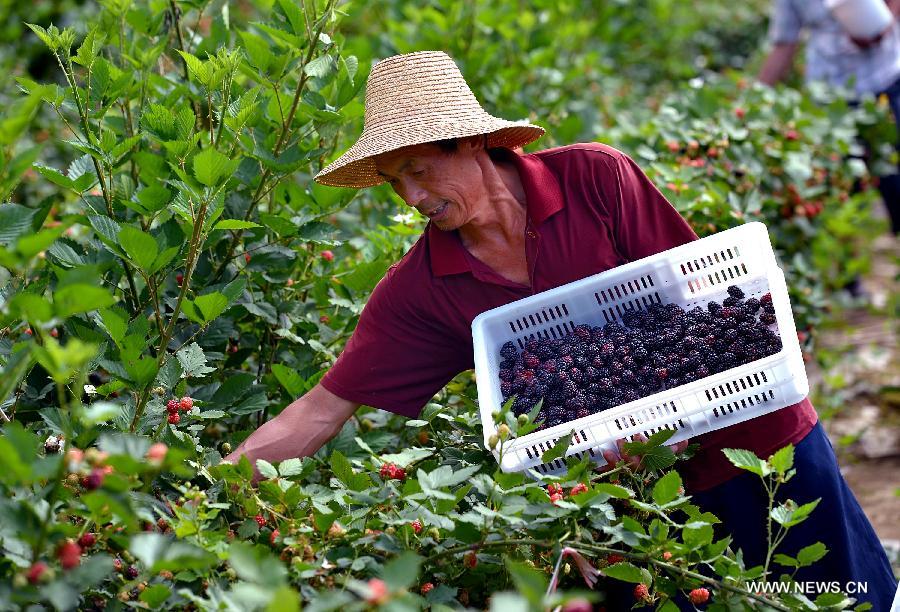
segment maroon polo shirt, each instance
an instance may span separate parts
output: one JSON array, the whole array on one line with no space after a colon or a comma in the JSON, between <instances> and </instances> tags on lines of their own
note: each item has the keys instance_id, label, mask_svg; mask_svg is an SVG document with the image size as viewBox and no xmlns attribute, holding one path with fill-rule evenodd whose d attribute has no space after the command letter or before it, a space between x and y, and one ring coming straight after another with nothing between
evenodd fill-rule
<instances>
[{"instance_id":1,"label":"maroon polo shirt","mask_svg":"<svg viewBox=\"0 0 900 612\"><path fill-rule=\"evenodd\" d=\"M526 197L526 255L531 285L524 285L505 279L464 249L457 231L444 232L429 223L419 240L376 286L346 347L320 382L327 390L346 400L414 417L444 385L461 372L474 368L471 323L476 316L485 311L698 239L688 224L628 156L606 145L591 143L567 146L525 155L508 152L504 156L517 167ZM725 447L748 448L765 457L785 444L799 442L816 423L816 414L808 399L796 405L695 439L702 444L699 455L679 468L689 489L703 491L739 473L719 450Z\"/></svg>"}]
</instances>

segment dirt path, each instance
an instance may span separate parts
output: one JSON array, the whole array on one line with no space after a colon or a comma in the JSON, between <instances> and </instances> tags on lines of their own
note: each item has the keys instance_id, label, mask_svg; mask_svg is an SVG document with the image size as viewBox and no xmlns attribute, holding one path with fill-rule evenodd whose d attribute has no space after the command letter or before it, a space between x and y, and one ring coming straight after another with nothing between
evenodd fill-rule
<instances>
[{"instance_id":1,"label":"dirt path","mask_svg":"<svg viewBox=\"0 0 900 612\"><path fill-rule=\"evenodd\" d=\"M884 235L875 238L872 270L863 280L869 306L847 307L843 312L845 324L822 332L819 339L819 350L832 351L837 361L827 372L807 363L814 403L825 408L823 422L838 456L844 476L892 557L896 570L900 570L900 351L897 346L898 334L898 307L900 303L900 284L898 278L900 243L894 236Z\"/></svg>"}]
</instances>

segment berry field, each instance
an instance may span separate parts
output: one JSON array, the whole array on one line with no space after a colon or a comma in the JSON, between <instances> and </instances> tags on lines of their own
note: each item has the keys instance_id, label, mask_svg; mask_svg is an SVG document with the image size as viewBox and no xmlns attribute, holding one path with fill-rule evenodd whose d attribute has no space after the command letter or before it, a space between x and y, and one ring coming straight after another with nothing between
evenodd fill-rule
<instances>
[{"instance_id":1,"label":"berry field","mask_svg":"<svg viewBox=\"0 0 900 612\"><path fill-rule=\"evenodd\" d=\"M526 119L548 130L528 151L582 141L604 141L632 157L701 237L754 221L765 223L785 276L815 406L881 539L895 542L898 490L897 252L873 185L894 159L895 128L884 100L868 99L850 108L841 93L804 85L799 69L775 89L754 80L765 53L768 2L592 2L344 2L333 0L0 2L0 610L599 610L861 610L851 593L762 594L750 584L784 580L828 554L815 539L791 551L778 545L787 530L816 516L817 500L779 498L778 489L795 475L792 446L764 458L729 448L727 458L771 493L766 559L753 566L693 501L678 470L686 456L666 447L666 432L629 442L625 450L644 459L597 471L589 461L565 456L568 437L544 452L542 461L565 460L564 473L539 479L499 470L494 453L513 438L575 421L779 353L783 345L769 294L746 295L738 282L703 309L659 304L604 325L581 320L568 337L491 347L502 399L497 431L485 446L474 374L461 373L410 419L363 406L317 454L274 463L222 462L248 435L316 385L344 348L375 285L418 238L426 223L386 186L356 191L315 185L311 177L354 142L363 125L365 80L375 60L398 53L441 48L453 57L487 111L510 120Z\"/></svg>"}]
</instances>

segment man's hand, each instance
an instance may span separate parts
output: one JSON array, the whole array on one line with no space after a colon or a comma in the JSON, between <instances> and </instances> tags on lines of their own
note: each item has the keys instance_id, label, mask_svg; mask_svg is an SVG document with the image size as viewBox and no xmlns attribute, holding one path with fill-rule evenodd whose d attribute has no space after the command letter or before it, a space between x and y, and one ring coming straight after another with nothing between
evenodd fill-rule
<instances>
[{"instance_id":1,"label":"man's hand","mask_svg":"<svg viewBox=\"0 0 900 612\"><path fill-rule=\"evenodd\" d=\"M247 457L254 469L254 482L261 477L256 469L256 459L262 459L274 463L290 458L310 456L339 432L344 424L353 414L360 405L338 397L317 383L313 389L286 407L283 412L263 425L252 434L233 452L223 460L230 463L237 463L242 455Z\"/></svg>"},{"instance_id":2,"label":"man's hand","mask_svg":"<svg viewBox=\"0 0 900 612\"><path fill-rule=\"evenodd\" d=\"M618 439L616 442L616 450L603 450L602 455L608 464L597 469L601 473L612 470L617 465L619 461L625 461L628 467L634 470L639 469L642 459L642 455L630 455L624 450L624 446L628 441L624 439ZM689 446L689 440L685 440L668 446L676 455L682 452ZM646 442L647 438L642 434L638 434L634 436L634 441L642 442Z\"/></svg>"}]
</instances>

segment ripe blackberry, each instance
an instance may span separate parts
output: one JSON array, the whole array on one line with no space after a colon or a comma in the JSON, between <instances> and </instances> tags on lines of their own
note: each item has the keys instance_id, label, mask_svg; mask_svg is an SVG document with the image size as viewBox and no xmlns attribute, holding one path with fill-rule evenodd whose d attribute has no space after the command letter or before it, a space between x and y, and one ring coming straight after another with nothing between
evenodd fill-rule
<instances>
[{"instance_id":1,"label":"ripe blackberry","mask_svg":"<svg viewBox=\"0 0 900 612\"><path fill-rule=\"evenodd\" d=\"M765 293L760 299L761 304L765 306L767 304L771 304L772 302L772 298L771 293Z\"/></svg>"},{"instance_id":2,"label":"ripe blackberry","mask_svg":"<svg viewBox=\"0 0 900 612\"><path fill-rule=\"evenodd\" d=\"M504 380L500 384L500 388L505 401L513 392L513 385L511 381Z\"/></svg>"},{"instance_id":3,"label":"ripe blackberry","mask_svg":"<svg viewBox=\"0 0 900 612\"><path fill-rule=\"evenodd\" d=\"M696 368L695 375L699 378L707 377L710 373L709 368L705 365L701 365Z\"/></svg>"},{"instance_id":4,"label":"ripe blackberry","mask_svg":"<svg viewBox=\"0 0 900 612\"><path fill-rule=\"evenodd\" d=\"M760 322L766 325L770 325L775 324L777 320L774 314L766 313L761 314L759 318Z\"/></svg>"},{"instance_id":5,"label":"ripe blackberry","mask_svg":"<svg viewBox=\"0 0 900 612\"><path fill-rule=\"evenodd\" d=\"M507 369L501 368L498 373L498 378L502 381L511 381L516 377L511 369Z\"/></svg>"},{"instance_id":6,"label":"ripe blackberry","mask_svg":"<svg viewBox=\"0 0 900 612\"><path fill-rule=\"evenodd\" d=\"M554 382L555 378L554 374L543 370L538 370L535 374L537 381L545 385L549 385Z\"/></svg>"},{"instance_id":7,"label":"ripe blackberry","mask_svg":"<svg viewBox=\"0 0 900 612\"><path fill-rule=\"evenodd\" d=\"M756 298L748 298L744 303L744 308L752 314L758 311L761 306L760 300Z\"/></svg>"},{"instance_id":8,"label":"ripe blackberry","mask_svg":"<svg viewBox=\"0 0 900 612\"><path fill-rule=\"evenodd\" d=\"M498 368L503 369L513 370L515 366L515 360L504 359L500 363Z\"/></svg>"},{"instance_id":9,"label":"ripe blackberry","mask_svg":"<svg viewBox=\"0 0 900 612\"><path fill-rule=\"evenodd\" d=\"M541 363L537 355L527 351L523 352L523 363L527 368L531 369L535 369L539 367Z\"/></svg>"},{"instance_id":10,"label":"ripe blackberry","mask_svg":"<svg viewBox=\"0 0 900 612\"><path fill-rule=\"evenodd\" d=\"M591 339L591 328L587 325L577 325L574 330L574 334L581 340L588 343Z\"/></svg>"},{"instance_id":11,"label":"ripe blackberry","mask_svg":"<svg viewBox=\"0 0 900 612\"><path fill-rule=\"evenodd\" d=\"M638 381L637 377L633 371L629 369L624 369L621 375L622 381L627 384L634 384Z\"/></svg>"},{"instance_id":12,"label":"ripe blackberry","mask_svg":"<svg viewBox=\"0 0 900 612\"><path fill-rule=\"evenodd\" d=\"M518 356L518 352L514 344L510 341L503 344L500 350L500 355L505 359L509 360L513 360Z\"/></svg>"},{"instance_id":13,"label":"ripe blackberry","mask_svg":"<svg viewBox=\"0 0 900 612\"><path fill-rule=\"evenodd\" d=\"M574 367L569 370L569 379L578 385L584 381L584 376L582 371L578 367Z\"/></svg>"},{"instance_id":14,"label":"ripe blackberry","mask_svg":"<svg viewBox=\"0 0 900 612\"><path fill-rule=\"evenodd\" d=\"M745 295L743 291L737 286L732 285L727 288L728 296L734 297L738 299L743 299Z\"/></svg>"},{"instance_id":15,"label":"ripe blackberry","mask_svg":"<svg viewBox=\"0 0 900 612\"><path fill-rule=\"evenodd\" d=\"M570 354L564 354L560 356L557 364L559 369L568 368L574 364L574 360Z\"/></svg>"},{"instance_id":16,"label":"ripe blackberry","mask_svg":"<svg viewBox=\"0 0 900 612\"><path fill-rule=\"evenodd\" d=\"M607 377L599 377L596 383L600 390L607 390L612 388L613 384L611 378Z\"/></svg>"},{"instance_id":17,"label":"ripe blackberry","mask_svg":"<svg viewBox=\"0 0 900 612\"><path fill-rule=\"evenodd\" d=\"M567 411L571 413L574 413L581 409L586 407L586 398L584 394L580 392L573 396L567 399L564 405Z\"/></svg>"},{"instance_id":18,"label":"ripe blackberry","mask_svg":"<svg viewBox=\"0 0 900 612\"><path fill-rule=\"evenodd\" d=\"M519 396L514 402L512 409L513 413L517 416L529 413L536 402L532 400L532 398L525 396Z\"/></svg>"},{"instance_id":19,"label":"ripe blackberry","mask_svg":"<svg viewBox=\"0 0 900 612\"><path fill-rule=\"evenodd\" d=\"M540 359L545 360L552 358L556 356L556 352L554 347L549 341L545 341L540 344L535 352L535 353Z\"/></svg>"},{"instance_id":20,"label":"ripe blackberry","mask_svg":"<svg viewBox=\"0 0 900 612\"><path fill-rule=\"evenodd\" d=\"M565 395L563 391L560 387L556 387L549 390L545 397L546 402L552 405L559 405L565 402Z\"/></svg>"},{"instance_id":21,"label":"ripe blackberry","mask_svg":"<svg viewBox=\"0 0 900 612\"><path fill-rule=\"evenodd\" d=\"M658 379L663 380L667 378L669 374L668 369L666 368L658 368L655 370L655 374Z\"/></svg>"},{"instance_id":22,"label":"ripe blackberry","mask_svg":"<svg viewBox=\"0 0 900 612\"><path fill-rule=\"evenodd\" d=\"M690 335L686 335L681 342L682 347L686 350L689 351L699 348L702 344L701 340L698 337Z\"/></svg>"},{"instance_id":23,"label":"ripe blackberry","mask_svg":"<svg viewBox=\"0 0 900 612\"><path fill-rule=\"evenodd\" d=\"M586 407L578 409L575 415L576 418L583 418L590 415L591 413L590 409Z\"/></svg>"},{"instance_id":24,"label":"ripe blackberry","mask_svg":"<svg viewBox=\"0 0 900 612\"><path fill-rule=\"evenodd\" d=\"M648 352L643 343L639 343L634 349L632 353L632 356L636 363L640 363L646 360L648 356Z\"/></svg>"},{"instance_id":25,"label":"ripe blackberry","mask_svg":"<svg viewBox=\"0 0 900 612\"><path fill-rule=\"evenodd\" d=\"M600 370L592 365L588 365L584 370L584 381L589 382L596 381L600 374Z\"/></svg>"},{"instance_id":26,"label":"ripe blackberry","mask_svg":"<svg viewBox=\"0 0 900 612\"><path fill-rule=\"evenodd\" d=\"M574 396L578 393L578 389L574 382L570 381L566 381L562 386L562 392L566 398L570 398Z\"/></svg>"},{"instance_id":27,"label":"ripe blackberry","mask_svg":"<svg viewBox=\"0 0 900 612\"><path fill-rule=\"evenodd\" d=\"M720 304L714 301L708 303L707 308L709 313L715 315L723 308Z\"/></svg>"}]
</instances>

